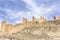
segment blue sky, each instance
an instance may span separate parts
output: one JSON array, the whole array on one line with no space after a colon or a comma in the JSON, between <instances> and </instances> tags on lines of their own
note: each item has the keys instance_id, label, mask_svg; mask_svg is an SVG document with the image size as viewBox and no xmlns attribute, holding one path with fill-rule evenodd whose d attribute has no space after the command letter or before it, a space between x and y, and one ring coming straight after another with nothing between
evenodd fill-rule
<instances>
[{"instance_id":1,"label":"blue sky","mask_svg":"<svg viewBox=\"0 0 60 40\"><path fill-rule=\"evenodd\" d=\"M29 20L33 19L32 18L32 16L36 16L34 17L39 18L40 16L44 16L46 19L51 20L53 19L53 17L58 15L59 17L60 15L60 0L0 0L0 23L4 20L6 20L7 23L12 23L12 24L21 22L23 17L27 18Z\"/></svg>"}]
</instances>

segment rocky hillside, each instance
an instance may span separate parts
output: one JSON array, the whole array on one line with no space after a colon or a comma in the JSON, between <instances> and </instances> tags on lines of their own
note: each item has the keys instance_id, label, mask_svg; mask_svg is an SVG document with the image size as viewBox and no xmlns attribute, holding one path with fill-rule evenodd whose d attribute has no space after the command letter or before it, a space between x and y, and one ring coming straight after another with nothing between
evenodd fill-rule
<instances>
[{"instance_id":1,"label":"rocky hillside","mask_svg":"<svg viewBox=\"0 0 60 40\"><path fill-rule=\"evenodd\" d=\"M16 33L11 34L13 35L4 36L0 36L0 40L60 40L60 23L59 25L60 22L55 22L57 23L53 22L52 23L48 21L46 24L46 22L41 24L36 24L31 27L23 29L23 30Z\"/></svg>"}]
</instances>

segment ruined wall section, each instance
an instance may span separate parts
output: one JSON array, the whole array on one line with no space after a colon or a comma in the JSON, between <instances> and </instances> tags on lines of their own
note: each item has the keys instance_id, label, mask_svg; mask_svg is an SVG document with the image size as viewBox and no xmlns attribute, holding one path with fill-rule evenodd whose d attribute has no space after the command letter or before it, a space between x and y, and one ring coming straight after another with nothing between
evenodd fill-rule
<instances>
[{"instance_id":1,"label":"ruined wall section","mask_svg":"<svg viewBox=\"0 0 60 40\"><path fill-rule=\"evenodd\" d=\"M32 21L29 21L26 18L23 17L22 21L23 20L22 23L19 24L15 24L16 25L8 24L6 23L6 21L3 21L1 25L2 33L10 33L11 35L12 33L16 33L16 32L20 31L27 27L28 28L28 27L31 27L34 26L35 27L35 26L38 26L39 23L39 27L41 25L41 26L44 26L45 25L45 26L49 26L50 24L48 24L47 20L42 15L39 20L36 18L34 16L32 17ZM55 20L60 20L60 16L56 16L54 17ZM43 24L43 22L47 22L46 24ZM56 24L53 24L53 26ZM34 25L36 25L34 26ZM42 24L42 25L41 24ZM51 25L52 25L52 24Z\"/></svg>"}]
</instances>

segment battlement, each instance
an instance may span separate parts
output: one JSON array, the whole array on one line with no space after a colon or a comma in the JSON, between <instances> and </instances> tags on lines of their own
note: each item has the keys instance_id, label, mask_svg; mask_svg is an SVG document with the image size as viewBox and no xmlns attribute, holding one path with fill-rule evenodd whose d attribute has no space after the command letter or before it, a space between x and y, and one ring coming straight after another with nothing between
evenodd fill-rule
<instances>
[{"instance_id":1,"label":"battlement","mask_svg":"<svg viewBox=\"0 0 60 40\"><path fill-rule=\"evenodd\" d=\"M38 23L40 24L41 23L48 21L42 16L40 17L40 19L35 18L34 16L32 17L32 21L28 21L26 18L23 17L23 23L21 23L16 25L12 25L12 24L7 24L6 21L4 21L1 24L2 33L5 33L5 32L8 33L8 32L11 32L12 33L17 31L17 32L25 28L25 27L29 27L30 26L31 27L31 25L34 25ZM60 16L54 16L54 20L60 20ZM15 26L17 26L16 28ZM18 26L17 26L18 25Z\"/></svg>"},{"instance_id":2,"label":"battlement","mask_svg":"<svg viewBox=\"0 0 60 40\"><path fill-rule=\"evenodd\" d=\"M41 23L47 20L42 16L41 15L39 22Z\"/></svg>"}]
</instances>

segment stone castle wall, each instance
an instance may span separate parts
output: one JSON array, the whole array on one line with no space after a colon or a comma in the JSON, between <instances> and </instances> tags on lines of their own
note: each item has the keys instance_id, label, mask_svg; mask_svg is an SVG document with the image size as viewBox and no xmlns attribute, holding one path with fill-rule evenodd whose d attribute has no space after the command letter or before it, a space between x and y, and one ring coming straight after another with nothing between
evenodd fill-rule
<instances>
[{"instance_id":1,"label":"stone castle wall","mask_svg":"<svg viewBox=\"0 0 60 40\"><path fill-rule=\"evenodd\" d=\"M11 25L13 24L7 24L6 21L3 21L1 25L2 29L2 33L11 33L9 34L15 33L22 30L27 27L32 27L30 26L34 25L38 23L42 23L47 21L46 20L42 15L38 21L33 15L32 20L33 21L29 21L25 18L23 18L23 23L21 24ZM56 20L60 20L60 16L55 16L54 19Z\"/></svg>"}]
</instances>

